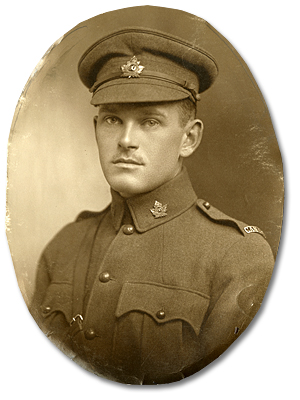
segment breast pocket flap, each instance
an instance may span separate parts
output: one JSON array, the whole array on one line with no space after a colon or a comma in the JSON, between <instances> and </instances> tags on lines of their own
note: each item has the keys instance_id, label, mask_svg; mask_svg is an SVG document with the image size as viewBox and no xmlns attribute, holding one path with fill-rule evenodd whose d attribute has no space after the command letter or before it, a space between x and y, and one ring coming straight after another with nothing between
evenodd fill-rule
<instances>
[{"instance_id":1,"label":"breast pocket flap","mask_svg":"<svg viewBox=\"0 0 300 400\"><path fill-rule=\"evenodd\" d=\"M209 304L209 297L198 292L178 287L149 283L140 283L128 282L123 285L116 311L116 317L120 317L128 312L137 311L146 313L152 317L158 324L166 323L170 321L179 320L185 321L191 325L198 336L201 325Z\"/></svg>"}]
</instances>

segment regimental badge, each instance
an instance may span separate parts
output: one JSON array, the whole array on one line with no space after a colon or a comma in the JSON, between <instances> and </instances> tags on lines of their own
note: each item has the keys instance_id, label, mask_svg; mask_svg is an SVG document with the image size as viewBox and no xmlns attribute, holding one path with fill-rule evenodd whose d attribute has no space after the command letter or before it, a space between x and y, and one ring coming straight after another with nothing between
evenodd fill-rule
<instances>
[{"instance_id":1,"label":"regimental badge","mask_svg":"<svg viewBox=\"0 0 300 400\"><path fill-rule=\"evenodd\" d=\"M140 61L138 61L136 56L133 56L127 63L121 66L121 69L123 73L121 76L124 77L132 78L133 77L139 77L144 68L144 66L140 65Z\"/></svg>"},{"instance_id":2,"label":"regimental badge","mask_svg":"<svg viewBox=\"0 0 300 400\"><path fill-rule=\"evenodd\" d=\"M156 201L155 200L154 207L154 208L150 210L152 214L155 218L160 218L166 216L167 216L167 204L163 205L160 202Z\"/></svg>"}]
</instances>

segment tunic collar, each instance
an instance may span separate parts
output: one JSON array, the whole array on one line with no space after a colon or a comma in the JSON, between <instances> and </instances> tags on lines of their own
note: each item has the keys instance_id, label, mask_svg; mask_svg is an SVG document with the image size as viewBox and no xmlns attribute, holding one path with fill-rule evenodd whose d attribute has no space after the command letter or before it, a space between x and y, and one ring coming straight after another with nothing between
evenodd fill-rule
<instances>
[{"instance_id":1,"label":"tunic collar","mask_svg":"<svg viewBox=\"0 0 300 400\"><path fill-rule=\"evenodd\" d=\"M186 168L184 168L176 177L150 192L141 194L127 199L125 199L118 193L111 189L112 199L111 211L112 215L114 228L118 231L124 221L124 217L129 211L134 225L137 231L144 232L157 226L165 223L178 216L195 204L197 197L192 187ZM165 210L161 210L160 206L156 202L161 203L162 206L165 206Z\"/></svg>"}]
</instances>

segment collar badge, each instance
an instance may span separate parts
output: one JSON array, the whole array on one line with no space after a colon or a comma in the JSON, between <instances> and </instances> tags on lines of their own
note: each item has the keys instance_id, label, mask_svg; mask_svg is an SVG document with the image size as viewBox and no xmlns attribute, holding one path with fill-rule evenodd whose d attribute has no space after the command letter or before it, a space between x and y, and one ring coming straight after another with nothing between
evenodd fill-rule
<instances>
[{"instance_id":1,"label":"collar badge","mask_svg":"<svg viewBox=\"0 0 300 400\"><path fill-rule=\"evenodd\" d=\"M121 66L121 69L123 73L121 76L124 77L132 78L133 77L139 77L144 68L144 66L140 65L140 61L138 61L136 56L133 56L127 63Z\"/></svg>"},{"instance_id":2,"label":"collar badge","mask_svg":"<svg viewBox=\"0 0 300 400\"><path fill-rule=\"evenodd\" d=\"M160 218L166 216L167 216L167 204L163 205L160 203L161 202L155 201L153 209L150 209L150 210L152 214L155 218Z\"/></svg>"}]
</instances>

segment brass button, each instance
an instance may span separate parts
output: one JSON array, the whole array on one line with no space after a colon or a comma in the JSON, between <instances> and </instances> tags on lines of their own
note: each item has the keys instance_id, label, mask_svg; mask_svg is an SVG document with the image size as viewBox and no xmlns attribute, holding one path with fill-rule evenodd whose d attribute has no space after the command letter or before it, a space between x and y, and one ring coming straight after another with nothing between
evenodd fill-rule
<instances>
[{"instance_id":1,"label":"brass button","mask_svg":"<svg viewBox=\"0 0 300 400\"><path fill-rule=\"evenodd\" d=\"M90 329L85 330L84 335L87 340L91 340L95 338L96 337L96 333L93 328L88 328Z\"/></svg>"},{"instance_id":2,"label":"brass button","mask_svg":"<svg viewBox=\"0 0 300 400\"><path fill-rule=\"evenodd\" d=\"M156 313L156 317L159 319L164 319L165 317L165 312L162 310L160 310Z\"/></svg>"},{"instance_id":3,"label":"brass button","mask_svg":"<svg viewBox=\"0 0 300 400\"><path fill-rule=\"evenodd\" d=\"M51 307L49 306L45 306L43 309L43 313L49 313L51 311Z\"/></svg>"},{"instance_id":4,"label":"brass button","mask_svg":"<svg viewBox=\"0 0 300 400\"><path fill-rule=\"evenodd\" d=\"M109 282L110 278L110 274L107 272L102 272L101 274L100 272L99 279L102 283L106 283Z\"/></svg>"},{"instance_id":5,"label":"brass button","mask_svg":"<svg viewBox=\"0 0 300 400\"><path fill-rule=\"evenodd\" d=\"M210 203L206 201L206 202L203 203L203 206L208 210L209 210L211 206L210 207Z\"/></svg>"},{"instance_id":6,"label":"brass button","mask_svg":"<svg viewBox=\"0 0 300 400\"><path fill-rule=\"evenodd\" d=\"M134 226L130 225L124 225L123 228L123 233L127 235L129 235L133 234L135 229L134 230Z\"/></svg>"}]
</instances>

